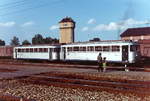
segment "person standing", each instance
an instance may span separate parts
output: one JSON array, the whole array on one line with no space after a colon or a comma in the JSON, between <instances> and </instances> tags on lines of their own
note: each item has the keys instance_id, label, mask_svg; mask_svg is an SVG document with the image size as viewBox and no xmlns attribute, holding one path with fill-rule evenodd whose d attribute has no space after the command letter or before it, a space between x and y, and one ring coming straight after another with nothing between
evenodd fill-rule
<instances>
[{"instance_id":1,"label":"person standing","mask_svg":"<svg viewBox=\"0 0 150 101\"><path fill-rule=\"evenodd\" d=\"M98 64L98 72L102 71L102 57L100 52L97 58Z\"/></svg>"},{"instance_id":2,"label":"person standing","mask_svg":"<svg viewBox=\"0 0 150 101\"><path fill-rule=\"evenodd\" d=\"M105 56L102 63L103 71L104 73L106 71L107 61L106 63L106 58Z\"/></svg>"}]
</instances>

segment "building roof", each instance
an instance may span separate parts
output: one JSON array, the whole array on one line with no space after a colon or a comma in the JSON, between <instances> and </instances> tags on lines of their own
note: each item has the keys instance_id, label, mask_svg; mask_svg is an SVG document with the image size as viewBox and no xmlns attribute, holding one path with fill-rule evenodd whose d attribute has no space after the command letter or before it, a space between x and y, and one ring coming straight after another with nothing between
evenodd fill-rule
<instances>
[{"instance_id":1,"label":"building roof","mask_svg":"<svg viewBox=\"0 0 150 101\"><path fill-rule=\"evenodd\" d=\"M66 22L71 22L75 23L75 21L70 17L65 17L67 18L63 18L59 23Z\"/></svg>"},{"instance_id":2,"label":"building roof","mask_svg":"<svg viewBox=\"0 0 150 101\"><path fill-rule=\"evenodd\" d=\"M134 36L148 35L150 35L150 27L143 27L141 28L130 28L125 31L120 35L121 37Z\"/></svg>"}]
</instances>

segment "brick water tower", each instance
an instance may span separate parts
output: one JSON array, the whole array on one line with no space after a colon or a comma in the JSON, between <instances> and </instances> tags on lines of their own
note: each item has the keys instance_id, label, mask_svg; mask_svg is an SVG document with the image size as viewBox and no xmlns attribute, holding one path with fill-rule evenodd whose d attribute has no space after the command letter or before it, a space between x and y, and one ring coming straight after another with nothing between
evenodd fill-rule
<instances>
[{"instance_id":1,"label":"brick water tower","mask_svg":"<svg viewBox=\"0 0 150 101\"><path fill-rule=\"evenodd\" d=\"M59 23L60 29L60 38L59 43L73 43L74 41L74 33L75 25L75 21L73 21L73 19L69 17L65 17L67 18L63 18Z\"/></svg>"}]
</instances>

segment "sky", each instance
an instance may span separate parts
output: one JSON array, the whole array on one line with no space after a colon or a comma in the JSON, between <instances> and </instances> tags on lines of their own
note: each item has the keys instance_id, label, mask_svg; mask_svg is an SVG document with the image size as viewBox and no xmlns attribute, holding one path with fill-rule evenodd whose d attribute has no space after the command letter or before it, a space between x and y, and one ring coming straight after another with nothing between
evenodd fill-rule
<instances>
[{"instance_id":1,"label":"sky","mask_svg":"<svg viewBox=\"0 0 150 101\"><path fill-rule=\"evenodd\" d=\"M0 0L0 39L4 40L8 46L13 36L17 36L19 38L20 42L20 43L24 40L29 40L31 43L32 37L33 37L37 34L41 34L44 38L45 37L59 38L59 25L58 25L60 20L67 16L72 18L76 23L75 34L75 40L76 42L81 41L79 42L87 41L96 37L100 38L102 40L116 40L120 39L120 33L124 31L128 28L141 27L146 27L150 26L150 15L149 11L150 7L150 0Z\"/></svg>"}]
</instances>

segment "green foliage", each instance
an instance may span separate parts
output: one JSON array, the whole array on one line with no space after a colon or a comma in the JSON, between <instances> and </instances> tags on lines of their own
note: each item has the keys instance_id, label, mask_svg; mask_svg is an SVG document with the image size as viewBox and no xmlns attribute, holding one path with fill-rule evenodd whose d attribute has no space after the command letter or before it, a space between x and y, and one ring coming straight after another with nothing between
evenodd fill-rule
<instances>
[{"instance_id":1,"label":"green foliage","mask_svg":"<svg viewBox=\"0 0 150 101\"><path fill-rule=\"evenodd\" d=\"M88 41L93 42L101 41L100 38L94 38Z\"/></svg>"},{"instance_id":2,"label":"green foliage","mask_svg":"<svg viewBox=\"0 0 150 101\"><path fill-rule=\"evenodd\" d=\"M59 43L59 40L55 38L54 39L50 37L42 38L44 37L40 34L35 35L32 39L32 43L33 45L44 44L52 44Z\"/></svg>"},{"instance_id":3,"label":"green foliage","mask_svg":"<svg viewBox=\"0 0 150 101\"><path fill-rule=\"evenodd\" d=\"M17 46L20 45L19 41L19 37L18 39L15 35L13 38L14 39L12 39L10 44L13 46Z\"/></svg>"},{"instance_id":4,"label":"green foliage","mask_svg":"<svg viewBox=\"0 0 150 101\"><path fill-rule=\"evenodd\" d=\"M39 34L35 35L32 39L32 44L36 45L39 44L44 44L44 40L42 35Z\"/></svg>"},{"instance_id":5,"label":"green foliage","mask_svg":"<svg viewBox=\"0 0 150 101\"><path fill-rule=\"evenodd\" d=\"M22 45L31 45L31 44L28 40L24 40L22 43Z\"/></svg>"}]
</instances>

